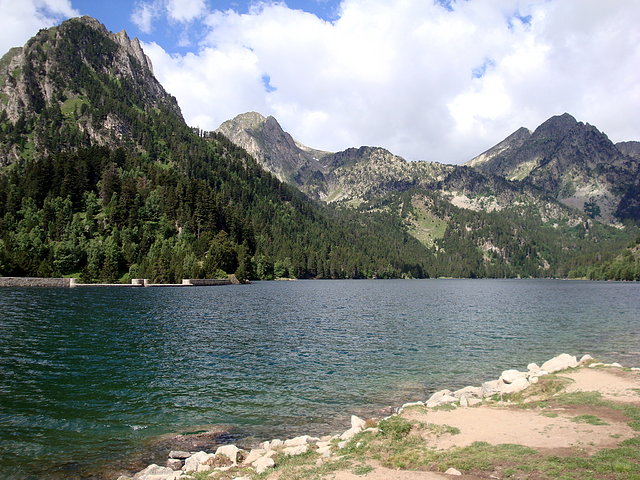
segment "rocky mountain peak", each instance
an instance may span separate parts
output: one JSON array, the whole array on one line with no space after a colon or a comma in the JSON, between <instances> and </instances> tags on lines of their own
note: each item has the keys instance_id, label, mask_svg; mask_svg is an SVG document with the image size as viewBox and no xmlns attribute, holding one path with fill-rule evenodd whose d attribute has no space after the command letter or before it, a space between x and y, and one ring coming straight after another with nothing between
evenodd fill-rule
<instances>
[{"instance_id":1,"label":"rocky mountain peak","mask_svg":"<svg viewBox=\"0 0 640 480\"><path fill-rule=\"evenodd\" d=\"M565 112L564 114L551 117L534 130L533 136L543 136L547 137L550 136L559 137L568 134L579 122L571 115Z\"/></svg>"},{"instance_id":2,"label":"rocky mountain peak","mask_svg":"<svg viewBox=\"0 0 640 480\"><path fill-rule=\"evenodd\" d=\"M10 50L0 61L0 122L10 122L13 135L9 142L0 139L0 163L9 163L24 155L16 145L21 135L29 144L28 152L47 153L66 149L78 144L119 146L126 142L128 146L137 137L133 131L143 129L141 123L148 122L148 116L162 112L183 121L180 110L175 99L167 93L154 76L150 59L146 56L137 38L130 39L126 32L112 33L96 19L86 16L67 20L56 27L41 30L22 47ZM56 125L56 130L49 132L31 129L44 124Z\"/></svg>"},{"instance_id":3,"label":"rocky mountain peak","mask_svg":"<svg viewBox=\"0 0 640 480\"><path fill-rule=\"evenodd\" d=\"M622 213L628 203L626 193L636 181L638 166L631 156L625 155L609 139L607 135L588 123L579 122L569 113L548 118L528 136L519 130L503 141L466 164L487 173L498 175L510 180L521 180L547 191L567 205L585 211L606 222L615 222L617 218L628 218L627 214Z\"/></svg>"}]
</instances>

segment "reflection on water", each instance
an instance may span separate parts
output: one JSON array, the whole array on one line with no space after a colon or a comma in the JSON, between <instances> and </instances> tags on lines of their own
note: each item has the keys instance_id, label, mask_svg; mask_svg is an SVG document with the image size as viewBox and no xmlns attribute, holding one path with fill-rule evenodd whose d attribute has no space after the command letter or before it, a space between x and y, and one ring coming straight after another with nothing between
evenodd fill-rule
<instances>
[{"instance_id":1,"label":"reflection on water","mask_svg":"<svg viewBox=\"0 0 640 480\"><path fill-rule=\"evenodd\" d=\"M351 412L369 413L391 405L422 398L441 386L451 388L496 377L506 368L524 368L529 361L541 362L562 351L574 354L592 353L605 360L640 363L640 284L525 280L398 280L390 281L329 281L261 282L250 286L161 289L0 289L0 464L17 472L15 478L39 478L35 466L49 469L65 464L63 478L82 478L106 460L123 461L127 452L139 451L148 439L195 425L230 425L232 435L260 438L284 437L301 432L328 432L346 425Z\"/></svg>"}]
</instances>

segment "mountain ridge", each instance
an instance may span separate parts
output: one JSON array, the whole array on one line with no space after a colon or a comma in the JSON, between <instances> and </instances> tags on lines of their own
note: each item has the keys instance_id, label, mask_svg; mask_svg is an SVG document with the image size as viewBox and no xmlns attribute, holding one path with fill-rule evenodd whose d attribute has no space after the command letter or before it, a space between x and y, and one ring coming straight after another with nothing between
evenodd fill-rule
<instances>
[{"instance_id":1,"label":"mountain ridge","mask_svg":"<svg viewBox=\"0 0 640 480\"><path fill-rule=\"evenodd\" d=\"M352 209L363 212L386 211L397 217L400 225L426 246L440 252L467 249L470 257L481 251L475 267L484 264L488 269L492 262L529 263L528 271L540 273L553 268L564 255L560 252L534 252L525 245L541 241L532 239L544 230L549 242L571 249L587 248L575 246L593 234L593 242L601 242L600 235L615 237L614 230L601 229L589 213L558 201L555 193L530 182L516 181L470 166L449 165L432 162L409 162L380 147L363 146L333 153L326 153L309 166L310 160L303 166L313 171L313 175L301 175L294 169L289 171L288 182L314 198L343 209ZM274 132L280 137L286 133L272 117L270 129L243 128L241 115L224 123L226 129L233 125L234 139L242 137L245 145L257 137L262 140L253 144L256 156L276 161L281 153L269 149L268 137ZM486 158L518 150L525 146L535 132L522 128L485 153ZM575 119L566 114L537 129L537 137L546 131L562 130L565 137L571 130ZM279 143L280 148L291 145L296 155L305 147L289 135L292 141ZM517 218L529 218L526 230L508 223L523 222ZM505 230L512 230L513 240L505 236ZM224 134L223 128L216 131Z\"/></svg>"},{"instance_id":2,"label":"mountain ridge","mask_svg":"<svg viewBox=\"0 0 640 480\"><path fill-rule=\"evenodd\" d=\"M0 276L74 276L88 282L125 282L134 277L162 283L234 273L240 278L298 277L307 278L426 277L431 269L432 254L406 233L394 228L385 215L361 217L354 213L337 211L313 201L261 168L247 152L219 134L203 133L186 125L175 98L168 94L153 75L151 63L145 58L137 40L130 40L124 31L113 35L96 20L88 17L67 20L58 26L40 31L21 48L12 50L0 63L0 159Z\"/></svg>"},{"instance_id":3,"label":"mountain ridge","mask_svg":"<svg viewBox=\"0 0 640 480\"><path fill-rule=\"evenodd\" d=\"M638 159L624 153L593 125L577 121L573 116L566 113L547 119L529 135L520 135L517 142L510 141L520 129L496 146L471 160L465 164L484 172L527 183L543 189L568 206L584 211L608 223L617 223L627 219L640 220L630 207L632 200L627 198L637 182L640 165ZM503 149L495 148L507 142L510 148ZM632 143L628 149L634 152Z\"/></svg>"}]
</instances>

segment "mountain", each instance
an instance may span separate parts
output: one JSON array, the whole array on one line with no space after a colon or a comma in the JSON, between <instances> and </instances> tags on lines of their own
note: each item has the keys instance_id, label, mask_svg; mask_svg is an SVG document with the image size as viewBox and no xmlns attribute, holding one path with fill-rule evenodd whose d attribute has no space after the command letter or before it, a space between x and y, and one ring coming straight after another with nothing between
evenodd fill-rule
<instances>
[{"instance_id":1,"label":"mountain","mask_svg":"<svg viewBox=\"0 0 640 480\"><path fill-rule=\"evenodd\" d=\"M91 17L81 17L41 31L20 48L10 50L0 62L0 275L25 276L76 276L88 281L126 281L131 278L148 278L161 283L236 273L241 278L271 278L279 276L334 278L428 276L434 255L406 232L395 227L394 219L382 213L364 217L351 212L341 212L313 201L261 168L248 153L218 134L203 134L186 125L174 97L168 95L153 75L151 64L136 39L131 40L124 32L113 34Z\"/></svg>"},{"instance_id":2,"label":"mountain","mask_svg":"<svg viewBox=\"0 0 640 480\"><path fill-rule=\"evenodd\" d=\"M554 194L532 183L511 181L503 176L468 166L447 165L431 162L409 162L380 147L350 148L341 152L319 152L298 142L282 129L275 118L262 116L254 112L240 115L222 124L217 132L229 136L231 141L248 149L260 161L262 166L275 173L288 172L281 178L312 197L343 210L353 210L361 213L384 212L398 219L398 228L404 229L435 253L434 269L439 274L461 276L564 275L578 263L590 263L589 256L607 249L619 249L628 241L630 233L607 227L591 220L589 216L558 201ZM530 138L531 131L520 129L484 155L484 160L520 150Z\"/></svg>"},{"instance_id":3,"label":"mountain","mask_svg":"<svg viewBox=\"0 0 640 480\"><path fill-rule=\"evenodd\" d=\"M636 159L640 159L640 141L627 141L625 142L621 142L614 144L619 151L625 155L632 157Z\"/></svg>"},{"instance_id":4,"label":"mountain","mask_svg":"<svg viewBox=\"0 0 640 480\"><path fill-rule=\"evenodd\" d=\"M137 39L130 40L125 31L113 34L92 17L82 17L69 20L56 27L40 31L22 47L12 49L0 59L0 125L0 155L4 164L12 163L19 158L27 158L86 146L97 145L144 151L154 156L160 153L151 132L169 137L171 130L163 131L170 122L184 123L176 99L169 95L154 77L150 60L144 53Z\"/></svg>"},{"instance_id":5,"label":"mountain","mask_svg":"<svg viewBox=\"0 0 640 480\"><path fill-rule=\"evenodd\" d=\"M501 176L510 180L517 180L544 190L563 203L607 223L614 223L628 219L640 220L637 197L640 174L640 162L635 144L621 145L622 150L612 143L606 135L591 125L576 121L574 117L566 113L547 120L531 133L521 128L494 147L476 157L466 164L486 173Z\"/></svg>"}]
</instances>

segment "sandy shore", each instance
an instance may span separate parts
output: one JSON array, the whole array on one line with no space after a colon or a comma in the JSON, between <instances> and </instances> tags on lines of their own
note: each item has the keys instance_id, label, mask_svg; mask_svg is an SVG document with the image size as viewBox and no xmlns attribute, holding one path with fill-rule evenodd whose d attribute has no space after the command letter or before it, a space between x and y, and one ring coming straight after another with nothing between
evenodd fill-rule
<instances>
[{"instance_id":1,"label":"sandy shore","mask_svg":"<svg viewBox=\"0 0 640 480\"><path fill-rule=\"evenodd\" d=\"M437 392L430 400L405 405L398 414L382 419L359 419L353 416L351 428L337 436L318 438L305 436L287 440L266 442L247 452L226 446L213 453L201 452L197 460L187 451L168 462L171 467L148 468L132 477L138 480L203 479L240 480L255 479L384 480L450 479L456 477L468 479L579 479L588 478L625 480L640 478L640 369L600 364L588 358L574 367L549 373L532 364L528 372L504 371L498 388L495 381L453 392ZM528 385L511 393L503 393L521 380Z\"/></svg>"}]
</instances>

